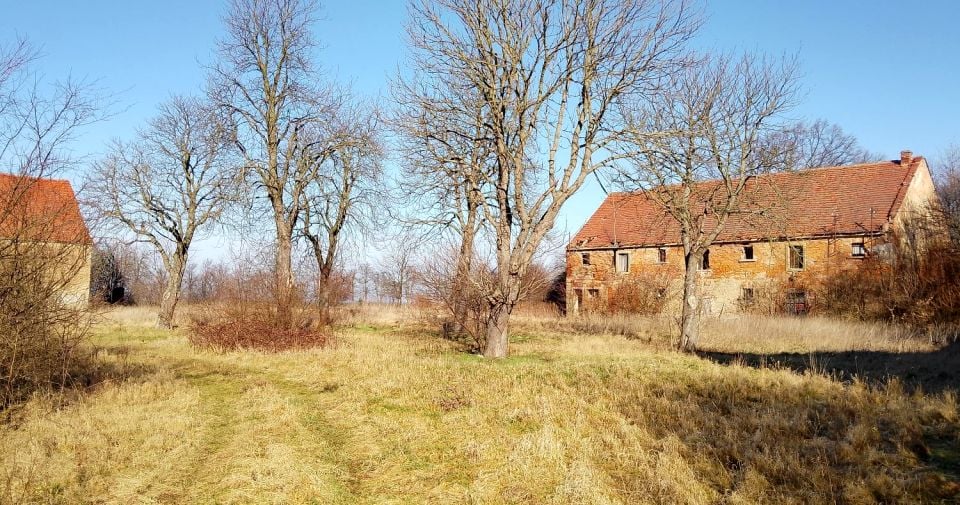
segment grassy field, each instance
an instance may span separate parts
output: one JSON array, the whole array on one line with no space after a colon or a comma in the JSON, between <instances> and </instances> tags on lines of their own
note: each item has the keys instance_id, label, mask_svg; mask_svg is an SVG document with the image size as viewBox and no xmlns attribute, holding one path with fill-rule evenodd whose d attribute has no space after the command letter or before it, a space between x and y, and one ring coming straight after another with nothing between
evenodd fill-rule
<instances>
[{"instance_id":1,"label":"grassy field","mask_svg":"<svg viewBox=\"0 0 960 505\"><path fill-rule=\"evenodd\" d=\"M960 421L956 394L947 386L928 394L895 380L886 384L836 377L817 365L800 372L720 356L859 352L936 356L946 350L891 328L820 320L778 321L756 319L708 323L702 357L670 351L666 323L605 320L562 321L528 315L516 324L512 358L492 362L460 352L405 315L387 311L356 315L341 330L333 348L276 354L241 352L220 354L192 349L182 334L151 329L152 314L136 308L109 313L94 337L101 359L110 366L112 378L65 403L39 397L13 413L9 422L0 426L0 502L100 503L952 503L960 498Z\"/></svg>"}]
</instances>

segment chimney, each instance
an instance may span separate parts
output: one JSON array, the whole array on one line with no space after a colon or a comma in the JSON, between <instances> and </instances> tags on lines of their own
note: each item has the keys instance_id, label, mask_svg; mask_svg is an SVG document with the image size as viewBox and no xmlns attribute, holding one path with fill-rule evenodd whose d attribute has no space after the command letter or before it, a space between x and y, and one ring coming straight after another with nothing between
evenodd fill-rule
<instances>
[{"instance_id":1,"label":"chimney","mask_svg":"<svg viewBox=\"0 0 960 505\"><path fill-rule=\"evenodd\" d=\"M912 151L908 150L902 150L900 154L900 166L909 166L912 160Z\"/></svg>"}]
</instances>

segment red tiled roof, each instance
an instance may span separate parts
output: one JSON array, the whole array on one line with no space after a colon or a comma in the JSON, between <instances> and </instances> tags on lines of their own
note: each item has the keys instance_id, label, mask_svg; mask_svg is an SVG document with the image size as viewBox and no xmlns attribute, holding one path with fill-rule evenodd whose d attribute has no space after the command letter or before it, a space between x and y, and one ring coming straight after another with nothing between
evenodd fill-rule
<instances>
[{"instance_id":1,"label":"red tiled roof","mask_svg":"<svg viewBox=\"0 0 960 505\"><path fill-rule=\"evenodd\" d=\"M743 193L741 210L763 210L763 216L747 213L730 214L716 242L736 242L780 238L796 238L834 235L880 233L898 211L906 190L923 158L914 156L910 163L904 166L897 160L836 167L825 167L796 172L765 175L752 179ZM569 249L611 248L617 241L620 246L654 246L680 243L679 226L651 194L644 192L610 194L570 243ZM697 185L695 192L706 192L717 187L718 181L707 181ZM705 229L715 229L715 223L708 219Z\"/></svg>"},{"instance_id":2,"label":"red tiled roof","mask_svg":"<svg viewBox=\"0 0 960 505\"><path fill-rule=\"evenodd\" d=\"M67 180L43 179L6 174L0 174L0 239L21 238L36 241L87 244L92 243L90 235L82 217L73 189Z\"/></svg>"}]
</instances>

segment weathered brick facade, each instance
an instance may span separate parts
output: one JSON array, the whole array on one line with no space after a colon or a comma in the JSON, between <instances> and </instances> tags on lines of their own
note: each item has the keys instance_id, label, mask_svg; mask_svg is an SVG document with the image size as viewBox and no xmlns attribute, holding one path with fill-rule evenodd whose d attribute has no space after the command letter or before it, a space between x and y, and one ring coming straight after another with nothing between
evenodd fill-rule
<instances>
[{"instance_id":1,"label":"weathered brick facade","mask_svg":"<svg viewBox=\"0 0 960 505\"><path fill-rule=\"evenodd\" d=\"M840 188L828 186L838 171L848 183L860 166L840 167L817 173L805 183L812 187L829 187L829 198L815 192L797 198L801 205L818 208L836 223L838 214L845 213L852 225L810 227L810 232L803 233L803 223L788 227L802 232L794 237L766 238L777 234L768 230L758 230L751 237L740 224L738 236L720 240L709 248L709 265L698 272L703 299L700 306L704 312L714 314L737 312L754 301L761 290L774 284L805 286L818 282L838 269L856 267L867 254L875 253L913 218L927 213L936 200L933 184L925 161L904 151L902 161L888 162L890 173L883 172L884 164L865 165L864 176L873 179L900 179L893 181L862 181L866 189L887 187L885 195L872 194L868 206L858 209L855 199L864 197L861 188ZM645 227L635 225L638 220L656 220L662 226L670 226L669 220L639 212L611 215L606 201L567 248L567 312L571 314L605 303L620 283L651 277L666 279L669 287L663 294L670 304L678 304L684 266L683 248L677 243L661 239L671 234L661 229L639 234ZM805 309L806 293L798 288L793 298L786 300L797 310ZM790 260L791 249L802 255L802 265ZM610 198L629 199L621 194ZM612 237L625 237L617 243ZM901 166L907 171L896 172ZM745 247L752 248L752 256Z\"/></svg>"}]
</instances>

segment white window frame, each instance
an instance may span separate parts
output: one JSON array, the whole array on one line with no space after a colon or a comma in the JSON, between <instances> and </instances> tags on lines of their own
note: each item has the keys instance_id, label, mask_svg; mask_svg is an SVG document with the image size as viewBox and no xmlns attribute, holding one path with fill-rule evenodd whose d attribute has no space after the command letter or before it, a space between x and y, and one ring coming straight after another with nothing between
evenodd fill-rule
<instances>
[{"instance_id":1,"label":"white window frame","mask_svg":"<svg viewBox=\"0 0 960 505\"><path fill-rule=\"evenodd\" d=\"M629 273L630 269L630 252L617 252L615 256L615 268L618 273ZM622 266L620 262L621 257L625 258L625 262Z\"/></svg>"},{"instance_id":2,"label":"white window frame","mask_svg":"<svg viewBox=\"0 0 960 505\"><path fill-rule=\"evenodd\" d=\"M753 244L744 244L742 250L741 261L746 262L752 262L756 261L756 250ZM746 251L748 248L751 250L752 255L751 259L746 257Z\"/></svg>"},{"instance_id":3,"label":"white window frame","mask_svg":"<svg viewBox=\"0 0 960 505\"><path fill-rule=\"evenodd\" d=\"M851 257L856 258L863 258L867 256L866 246L864 241L859 241L851 243ZM860 254L856 254L859 247Z\"/></svg>"}]
</instances>

